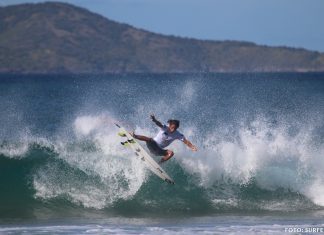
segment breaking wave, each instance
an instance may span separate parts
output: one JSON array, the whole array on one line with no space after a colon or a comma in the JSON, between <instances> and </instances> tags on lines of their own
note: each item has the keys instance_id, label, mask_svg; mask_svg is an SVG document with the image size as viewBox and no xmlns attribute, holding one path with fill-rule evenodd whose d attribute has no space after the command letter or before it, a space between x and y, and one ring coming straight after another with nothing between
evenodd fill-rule
<instances>
[{"instance_id":1,"label":"breaking wave","mask_svg":"<svg viewBox=\"0 0 324 235\"><path fill-rule=\"evenodd\" d=\"M214 130L205 136L198 153L193 153L178 143L173 145L176 155L173 159L164 165L165 170L174 178L176 185L171 187L146 170L140 161L126 148L121 146L111 117L106 114L94 116L80 116L73 122L74 138L70 139L50 140L25 137L23 141L15 143L2 143L0 149L2 169L12 166L9 176L2 171L1 184L9 184L21 177L25 180L25 184L18 185L25 194L19 196L40 203L54 203L58 200L85 208L114 210L124 212L129 209L152 213L156 210L173 213L206 213L242 210L290 211L314 209L324 207L324 173L323 146L312 145L312 136L302 131L292 136L288 134L285 129L272 129L263 122L257 121L246 127L242 127L235 138L230 138L226 130ZM147 134L153 134L151 128L137 127L136 131ZM190 129L183 131L190 134Z\"/></svg>"}]
</instances>

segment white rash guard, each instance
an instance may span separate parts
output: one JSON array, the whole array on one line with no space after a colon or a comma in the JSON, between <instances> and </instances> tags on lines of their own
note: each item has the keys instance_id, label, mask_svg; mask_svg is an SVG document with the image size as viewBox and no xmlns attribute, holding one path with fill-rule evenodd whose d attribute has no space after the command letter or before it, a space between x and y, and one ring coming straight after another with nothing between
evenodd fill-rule
<instances>
[{"instance_id":1,"label":"white rash guard","mask_svg":"<svg viewBox=\"0 0 324 235\"><path fill-rule=\"evenodd\" d=\"M163 126L158 133L153 139L159 146L159 147L164 148L171 144L174 140L178 139L179 140L184 141L185 139L184 135L177 131L177 130L172 133L168 131L168 127L165 125L163 125Z\"/></svg>"}]
</instances>

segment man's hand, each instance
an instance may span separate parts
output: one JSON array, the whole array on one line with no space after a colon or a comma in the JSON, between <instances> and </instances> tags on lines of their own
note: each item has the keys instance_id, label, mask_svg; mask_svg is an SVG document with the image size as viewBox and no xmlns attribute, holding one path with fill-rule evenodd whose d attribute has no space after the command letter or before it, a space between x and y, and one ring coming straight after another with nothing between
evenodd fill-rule
<instances>
[{"instance_id":1,"label":"man's hand","mask_svg":"<svg viewBox=\"0 0 324 235\"><path fill-rule=\"evenodd\" d=\"M151 114L150 116L152 120L158 127L162 128L163 126L163 124L156 119L154 114Z\"/></svg>"},{"instance_id":2,"label":"man's hand","mask_svg":"<svg viewBox=\"0 0 324 235\"><path fill-rule=\"evenodd\" d=\"M155 115L153 114L150 115L152 121L156 121Z\"/></svg>"},{"instance_id":3,"label":"man's hand","mask_svg":"<svg viewBox=\"0 0 324 235\"><path fill-rule=\"evenodd\" d=\"M193 145L189 148L191 148L191 150L195 152L198 151L197 147Z\"/></svg>"},{"instance_id":4,"label":"man's hand","mask_svg":"<svg viewBox=\"0 0 324 235\"><path fill-rule=\"evenodd\" d=\"M185 144L193 151L196 152L198 150L196 146L192 144L189 140L186 139L183 141L184 143Z\"/></svg>"}]
</instances>

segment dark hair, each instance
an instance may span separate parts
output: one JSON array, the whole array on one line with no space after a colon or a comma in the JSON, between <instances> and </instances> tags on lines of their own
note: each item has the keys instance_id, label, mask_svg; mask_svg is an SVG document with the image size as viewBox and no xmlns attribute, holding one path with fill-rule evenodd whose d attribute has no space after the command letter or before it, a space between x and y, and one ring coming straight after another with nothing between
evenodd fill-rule
<instances>
[{"instance_id":1,"label":"dark hair","mask_svg":"<svg viewBox=\"0 0 324 235\"><path fill-rule=\"evenodd\" d=\"M169 124L173 124L177 127L175 128L179 128L180 124L180 121L178 120L170 119L170 121L169 119L167 123Z\"/></svg>"}]
</instances>

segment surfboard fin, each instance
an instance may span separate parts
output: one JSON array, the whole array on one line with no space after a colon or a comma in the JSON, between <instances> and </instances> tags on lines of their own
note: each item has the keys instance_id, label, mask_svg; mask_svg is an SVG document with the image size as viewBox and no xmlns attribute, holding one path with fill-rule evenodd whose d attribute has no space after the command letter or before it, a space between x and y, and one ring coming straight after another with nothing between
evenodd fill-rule
<instances>
[{"instance_id":1,"label":"surfboard fin","mask_svg":"<svg viewBox=\"0 0 324 235\"><path fill-rule=\"evenodd\" d=\"M123 142L120 143L124 146L129 146L129 144L135 144L136 143L134 139L132 139L128 140L130 139L127 140Z\"/></svg>"},{"instance_id":2,"label":"surfboard fin","mask_svg":"<svg viewBox=\"0 0 324 235\"><path fill-rule=\"evenodd\" d=\"M121 146L122 145L126 147L129 146L129 142L127 141L123 142L121 142Z\"/></svg>"}]
</instances>

